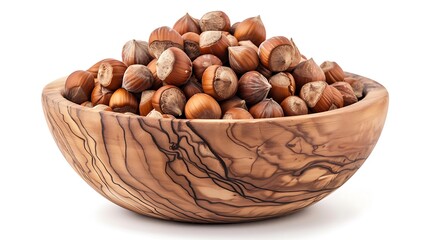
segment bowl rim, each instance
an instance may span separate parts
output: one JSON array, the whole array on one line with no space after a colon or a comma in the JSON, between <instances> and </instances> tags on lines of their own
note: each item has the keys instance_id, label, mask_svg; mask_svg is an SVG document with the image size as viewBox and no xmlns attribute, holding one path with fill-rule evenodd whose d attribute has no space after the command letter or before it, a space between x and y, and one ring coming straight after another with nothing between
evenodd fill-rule
<instances>
[{"instance_id":1,"label":"bowl rim","mask_svg":"<svg viewBox=\"0 0 429 240\"><path fill-rule=\"evenodd\" d=\"M348 106L324 112L295 116L288 116L272 118L250 119L181 119L159 118L152 118L135 114L127 114L90 108L75 103L65 98L63 94L63 87L67 76L62 77L47 84L44 88L42 94L42 102L44 98L48 99L62 106L69 108L97 113L101 112L104 114L116 117L123 117L149 120L181 122L203 123L207 124L214 123L252 123L286 121L298 121L315 119L328 117L333 115L342 114L359 111L366 108L376 102L384 99L388 99L389 95L387 89L381 84L374 80L353 73L345 72L346 76L360 81L364 84L363 94L364 96L357 102Z\"/></svg>"}]
</instances>

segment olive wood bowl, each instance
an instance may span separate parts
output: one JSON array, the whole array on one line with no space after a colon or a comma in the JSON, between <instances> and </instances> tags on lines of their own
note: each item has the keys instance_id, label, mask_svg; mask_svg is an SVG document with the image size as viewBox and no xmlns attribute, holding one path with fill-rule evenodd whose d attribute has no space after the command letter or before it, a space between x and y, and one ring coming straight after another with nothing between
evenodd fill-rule
<instances>
[{"instance_id":1,"label":"olive wood bowl","mask_svg":"<svg viewBox=\"0 0 429 240\"><path fill-rule=\"evenodd\" d=\"M64 77L45 86L42 95L43 110L50 130L61 152L72 167L89 185L106 198L120 206L143 215L170 220L190 222L209 223L244 222L279 216L302 209L322 199L345 183L361 166L374 148L383 128L388 108L388 92L381 84L367 78L348 73L348 75L363 81L364 87L364 98L358 102L343 108L320 113L301 116L250 120L214 120L158 119L97 110L72 103L63 97Z\"/></svg>"}]
</instances>

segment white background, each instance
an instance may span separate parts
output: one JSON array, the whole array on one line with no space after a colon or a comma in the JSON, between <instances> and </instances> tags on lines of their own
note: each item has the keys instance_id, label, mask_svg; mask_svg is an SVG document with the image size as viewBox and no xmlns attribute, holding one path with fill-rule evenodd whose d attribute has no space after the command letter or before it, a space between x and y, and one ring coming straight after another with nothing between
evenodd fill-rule
<instances>
[{"instance_id":1,"label":"white background","mask_svg":"<svg viewBox=\"0 0 429 240\"><path fill-rule=\"evenodd\" d=\"M428 111L429 61L428 13L423 1L257 1L149 1L38 1L1 1L0 6L0 77L0 136L1 142L0 169L0 239L264 239L362 239L373 238L428 239L428 147L428 118L422 114ZM62 156L48 130L41 107L40 97L44 85L77 69L86 69L98 60L109 57L120 59L122 45L132 38L147 40L152 29L164 25L171 25L187 12L198 19L204 12L223 9L230 17L232 22L260 14L266 26L268 36L281 35L294 38L302 53L320 63L325 60L335 60L346 70L377 80L387 88L390 94L389 112L384 130L374 151L360 170L341 188L314 206L293 215L265 221L243 224L217 225L196 225L162 221L137 215L114 205L96 193L75 173Z\"/></svg>"}]
</instances>

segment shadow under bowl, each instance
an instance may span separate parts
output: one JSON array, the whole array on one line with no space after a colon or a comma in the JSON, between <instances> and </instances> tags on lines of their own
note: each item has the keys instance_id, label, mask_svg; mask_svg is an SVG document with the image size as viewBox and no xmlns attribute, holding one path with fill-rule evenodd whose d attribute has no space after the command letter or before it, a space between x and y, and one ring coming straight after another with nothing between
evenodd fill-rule
<instances>
[{"instance_id":1,"label":"shadow under bowl","mask_svg":"<svg viewBox=\"0 0 429 240\"><path fill-rule=\"evenodd\" d=\"M65 78L54 81L45 87L42 94L42 104L49 128L60 150L73 169L97 192L118 205L135 212L152 217L178 221L206 223L244 222L279 216L304 208L322 199L345 183L361 166L374 148L383 128L388 108L388 92L382 85L370 79L353 74L348 74L364 83L364 98L355 104L343 108L321 113L292 117L246 120L216 120L158 119L97 110L75 104L64 98L62 94Z\"/></svg>"}]
</instances>

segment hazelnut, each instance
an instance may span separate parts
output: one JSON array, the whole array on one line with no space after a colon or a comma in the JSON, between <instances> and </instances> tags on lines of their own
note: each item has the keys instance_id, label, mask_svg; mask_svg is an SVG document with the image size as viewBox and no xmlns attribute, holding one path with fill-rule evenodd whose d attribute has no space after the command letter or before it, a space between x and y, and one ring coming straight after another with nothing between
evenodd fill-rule
<instances>
[{"instance_id":1,"label":"hazelnut","mask_svg":"<svg viewBox=\"0 0 429 240\"><path fill-rule=\"evenodd\" d=\"M221 109L217 101L209 95L204 93L197 93L190 98L186 104L185 109L185 114L186 118L191 119L217 119L221 118Z\"/></svg>"},{"instance_id":2,"label":"hazelnut","mask_svg":"<svg viewBox=\"0 0 429 240\"><path fill-rule=\"evenodd\" d=\"M118 61L118 60L111 58L108 58L101 60L91 66L87 71L92 73L92 74L95 80L97 78L99 67L102 64L100 63L107 62L114 62Z\"/></svg>"},{"instance_id":3,"label":"hazelnut","mask_svg":"<svg viewBox=\"0 0 429 240\"><path fill-rule=\"evenodd\" d=\"M363 97L364 87L363 83L358 79L356 79L352 77L345 77L344 80L345 82L349 83L351 87L352 87L356 97L359 99L361 99Z\"/></svg>"},{"instance_id":4,"label":"hazelnut","mask_svg":"<svg viewBox=\"0 0 429 240\"><path fill-rule=\"evenodd\" d=\"M150 62L152 58L149 52L148 48L148 44L146 41L136 40L133 39L125 43L122 49L122 59L125 65L129 66L135 64L139 64L146 65Z\"/></svg>"},{"instance_id":5,"label":"hazelnut","mask_svg":"<svg viewBox=\"0 0 429 240\"><path fill-rule=\"evenodd\" d=\"M223 32L227 39L229 44L229 46L238 46L238 40L232 35L227 32Z\"/></svg>"},{"instance_id":6,"label":"hazelnut","mask_svg":"<svg viewBox=\"0 0 429 240\"><path fill-rule=\"evenodd\" d=\"M240 108L232 108L230 109L224 113L223 118L224 119L253 119L253 117L246 109Z\"/></svg>"},{"instance_id":7,"label":"hazelnut","mask_svg":"<svg viewBox=\"0 0 429 240\"><path fill-rule=\"evenodd\" d=\"M151 88L154 81L154 79L152 73L149 68L143 65L137 64L133 64L135 65L129 65L124 74L123 80L122 87L123 88L130 92L135 93L139 93L147 89Z\"/></svg>"},{"instance_id":8,"label":"hazelnut","mask_svg":"<svg viewBox=\"0 0 429 240\"><path fill-rule=\"evenodd\" d=\"M294 46L294 53L295 53L291 63L288 69L286 70L290 71L293 71L298 64L303 61L304 61L300 52L293 40L291 37L291 41L293 48Z\"/></svg>"},{"instance_id":9,"label":"hazelnut","mask_svg":"<svg viewBox=\"0 0 429 240\"><path fill-rule=\"evenodd\" d=\"M271 86L266 78L260 73L256 71L250 71L241 76L238 82L238 88L237 92L238 96L245 100L248 105L253 105L261 101L266 98L271 88Z\"/></svg>"},{"instance_id":10,"label":"hazelnut","mask_svg":"<svg viewBox=\"0 0 429 240\"><path fill-rule=\"evenodd\" d=\"M325 75L326 81L329 85L330 84L341 81L344 81L345 74L341 67L335 62L328 61L324 61L320 66L323 71Z\"/></svg>"},{"instance_id":11,"label":"hazelnut","mask_svg":"<svg viewBox=\"0 0 429 240\"><path fill-rule=\"evenodd\" d=\"M236 28L240 22L235 22L235 23L231 25L230 30L229 29L230 34L234 35Z\"/></svg>"},{"instance_id":12,"label":"hazelnut","mask_svg":"<svg viewBox=\"0 0 429 240\"><path fill-rule=\"evenodd\" d=\"M303 115L308 114L308 108L304 100L297 96L290 96L286 98L280 104L284 112L285 116L292 116Z\"/></svg>"},{"instance_id":13,"label":"hazelnut","mask_svg":"<svg viewBox=\"0 0 429 240\"><path fill-rule=\"evenodd\" d=\"M152 98L152 105L154 109L164 114L170 114L176 117L182 115L183 113L186 101L186 98L183 92L177 87L173 85L165 85L156 91Z\"/></svg>"},{"instance_id":14,"label":"hazelnut","mask_svg":"<svg viewBox=\"0 0 429 240\"><path fill-rule=\"evenodd\" d=\"M198 20L194 18L187 13L184 16L177 20L173 27L173 29L177 31L180 35L182 35L188 32L193 32L197 34L199 34L201 33L201 29L200 29Z\"/></svg>"},{"instance_id":15,"label":"hazelnut","mask_svg":"<svg viewBox=\"0 0 429 240\"><path fill-rule=\"evenodd\" d=\"M258 16L245 19L245 20L238 24L237 25L234 32L234 36L236 37L238 41L246 40L250 40L251 41L257 46L259 46L262 42L266 40L266 32L265 27L259 15Z\"/></svg>"},{"instance_id":16,"label":"hazelnut","mask_svg":"<svg viewBox=\"0 0 429 240\"><path fill-rule=\"evenodd\" d=\"M279 72L269 78L269 83L270 83L272 87L269 93L269 96L279 103L281 103L286 97L294 95L295 91L295 82L293 77L290 73L286 72Z\"/></svg>"},{"instance_id":17,"label":"hazelnut","mask_svg":"<svg viewBox=\"0 0 429 240\"><path fill-rule=\"evenodd\" d=\"M127 68L127 67L122 61L112 59L108 61L103 61L99 66L97 77L97 78L99 82L102 86L111 90L114 91L122 86L122 84L123 76Z\"/></svg>"},{"instance_id":18,"label":"hazelnut","mask_svg":"<svg viewBox=\"0 0 429 240\"><path fill-rule=\"evenodd\" d=\"M107 105L103 104L99 104L95 106L91 109L93 109L99 111L113 111L112 108Z\"/></svg>"},{"instance_id":19,"label":"hazelnut","mask_svg":"<svg viewBox=\"0 0 429 240\"><path fill-rule=\"evenodd\" d=\"M344 102L343 97L340 91L338 90L334 87L329 85L330 90L331 88L332 96L332 101L336 108L340 108L344 106Z\"/></svg>"},{"instance_id":20,"label":"hazelnut","mask_svg":"<svg viewBox=\"0 0 429 240\"><path fill-rule=\"evenodd\" d=\"M273 74L273 72L268 69L261 64L259 64L256 70L257 71L262 74L265 78L269 79Z\"/></svg>"},{"instance_id":21,"label":"hazelnut","mask_svg":"<svg viewBox=\"0 0 429 240\"><path fill-rule=\"evenodd\" d=\"M201 18L199 21L199 25L202 32L207 31L226 31L228 32L230 28L230 20L228 16L223 12L221 11L210 11L212 12L205 13Z\"/></svg>"},{"instance_id":22,"label":"hazelnut","mask_svg":"<svg viewBox=\"0 0 429 240\"><path fill-rule=\"evenodd\" d=\"M181 36L177 31L166 26L164 26L156 29L151 32L149 39L149 53L150 53L152 57L157 58L160 56L163 51L171 47L176 47L182 49L183 49L184 45L184 44L183 40Z\"/></svg>"},{"instance_id":23,"label":"hazelnut","mask_svg":"<svg viewBox=\"0 0 429 240\"><path fill-rule=\"evenodd\" d=\"M200 37L199 35L193 32L188 32L184 34L183 33L182 37L184 41L184 50L191 60L193 60L200 55L200 49L199 45Z\"/></svg>"},{"instance_id":24,"label":"hazelnut","mask_svg":"<svg viewBox=\"0 0 429 240\"><path fill-rule=\"evenodd\" d=\"M327 111L331 109L333 104L333 95L331 89L328 84L324 81L316 81L310 82L305 84L301 89L300 94L301 99L305 101L308 107L314 112L320 112Z\"/></svg>"},{"instance_id":25,"label":"hazelnut","mask_svg":"<svg viewBox=\"0 0 429 240\"><path fill-rule=\"evenodd\" d=\"M183 91L187 99L188 99L197 93L202 93L203 91L203 89L201 83L193 76L191 76L191 77L186 84L182 87L182 91Z\"/></svg>"},{"instance_id":26,"label":"hazelnut","mask_svg":"<svg viewBox=\"0 0 429 240\"><path fill-rule=\"evenodd\" d=\"M65 83L65 87L64 96L69 100L77 104L81 104L89 100L94 87L94 77L90 72L86 71L79 70L70 74L67 78Z\"/></svg>"},{"instance_id":27,"label":"hazelnut","mask_svg":"<svg viewBox=\"0 0 429 240\"><path fill-rule=\"evenodd\" d=\"M139 114L142 116L146 116L149 112L153 110L152 102L152 98L156 91L154 90L146 90L141 93L141 94L139 106Z\"/></svg>"},{"instance_id":28,"label":"hazelnut","mask_svg":"<svg viewBox=\"0 0 429 240\"><path fill-rule=\"evenodd\" d=\"M245 46L234 46L228 48L229 56L229 63L231 67L236 73L241 74L242 74L249 71L256 70L259 64L259 59L257 53L251 47Z\"/></svg>"},{"instance_id":29,"label":"hazelnut","mask_svg":"<svg viewBox=\"0 0 429 240\"><path fill-rule=\"evenodd\" d=\"M345 106L347 106L357 102L358 100L352 88L349 83L342 81L344 82L336 82L330 85L333 87L337 89L341 94L343 99L344 105Z\"/></svg>"},{"instance_id":30,"label":"hazelnut","mask_svg":"<svg viewBox=\"0 0 429 240\"><path fill-rule=\"evenodd\" d=\"M325 81L325 75L322 69L316 64L312 58L309 59L309 60L302 62L297 65L292 73L293 76L298 90L305 84L309 82L316 81Z\"/></svg>"},{"instance_id":31,"label":"hazelnut","mask_svg":"<svg viewBox=\"0 0 429 240\"><path fill-rule=\"evenodd\" d=\"M277 36L268 39L261 43L259 47L259 57L262 65L274 72L286 71L290 66L294 62L295 50L290 40L285 37L281 36Z\"/></svg>"},{"instance_id":32,"label":"hazelnut","mask_svg":"<svg viewBox=\"0 0 429 240\"><path fill-rule=\"evenodd\" d=\"M176 117L170 114L162 114L162 118L167 119L176 119Z\"/></svg>"},{"instance_id":33,"label":"hazelnut","mask_svg":"<svg viewBox=\"0 0 429 240\"><path fill-rule=\"evenodd\" d=\"M228 52L229 42L225 35L220 31L206 31L201 33L200 38L200 50L202 54L212 54L218 57L222 62L226 62L228 58Z\"/></svg>"},{"instance_id":34,"label":"hazelnut","mask_svg":"<svg viewBox=\"0 0 429 240\"><path fill-rule=\"evenodd\" d=\"M227 99L235 95L237 91L238 86L238 82L237 77L235 73L231 68L217 65L214 65L209 67L204 71L202 79L202 86L204 93L208 94L214 98L219 101Z\"/></svg>"},{"instance_id":35,"label":"hazelnut","mask_svg":"<svg viewBox=\"0 0 429 240\"><path fill-rule=\"evenodd\" d=\"M222 114L223 114L227 111L232 108L242 108L247 110L246 102L242 99L237 96L233 96L233 97L226 100L222 101L219 103L221 108Z\"/></svg>"},{"instance_id":36,"label":"hazelnut","mask_svg":"<svg viewBox=\"0 0 429 240\"><path fill-rule=\"evenodd\" d=\"M137 100L134 96L134 95L122 88L118 88L112 95L109 102L109 107L115 112L125 113L126 112L137 113L138 108L138 104Z\"/></svg>"},{"instance_id":37,"label":"hazelnut","mask_svg":"<svg viewBox=\"0 0 429 240\"><path fill-rule=\"evenodd\" d=\"M94 106L101 104L109 105L110 99L113 93L114 92L102 86L98 83L96 83L94 88L91 94L91 101Z\"/></svg>"},{"instance_id":38,"label":"hazelnut","mask_svg":"<svg viewBox=\"0 0 429 240\"><path fill-rule=\"evenodd\" d=\"M150 111L146 116L147 117L153 118L157 118L159 119L163 118L163 114L160 112L154 109Z\"/></svg>"},{"instance_id":39,"label":"hazelnut","mask_svg":"<svg viewBox=\"0 0 429 240\"><path fill-rule=\"evenodd\" d=\"M194 60L192 64L193 68L193 73L195 77L199 80L203 79L202 78L203 73L209 66L216 65L222 65L222 62L219 58L212 54L203 54L205 55L201 55Z\"/></svg>"},{"instance_id":40,"label":"hazelnut","mask_svg":"<svg viewBox=\"0 0 429 240\"><path fill-rule=\"evenodd\" d=\"M252 41L248 40L242 40L244 41L239 41L238 44L240 46L244 46L251 47L257 54L259 50L258 46L255 45Z\"/></svg>"},{"instance_id":41,"label":"hazelnut","mask_svg":"<svg viewBox=\"0 0 429 240\"><path fill-rule=\"evenodd\" d=\"M275 101L274 100L270 98L271 99L265 99L252 106L249 110L250 114L255 118L266 118L283 117L284 115L282 107Z\"/></svg>"},{"instance_id":42,"label":"hazelnut","mask_svg":"<svg viewBox=\"0 0 429 240\"><path fill-rule=\"evenodd\" d=\"M192 63L191 61L184 51L176 47L172 47L165 50L159 57L156 64L156 69L158 78L164 81L166 84L178 86L185 84L190 77L192 73Z\"/></svg>"},{"instance_id":43,"label":"hazelnut","mask_svg":"<svg viewBox=\"0 0 429 240\"><path fill-rule=\"evenodd\" d=\"M158 59L154 58L147 66L150 71L151 71L154 81L152 85L151 89L156 90L163 86L163 81L157 76L156 69L156 64Z\"/></svg>"},{"instance_id":44,"label":"hazelnut","mask_svg":"<svg viewBox=\"0 0 429 240\"><path fill-rule=\"evenodd\" d=\"M93 105L90 101L86 101L82 103L79 105L86 107L93 107Z\"/></svg>"}]
</instances>

